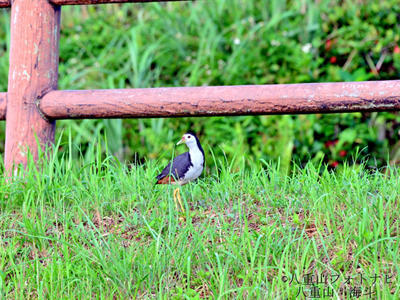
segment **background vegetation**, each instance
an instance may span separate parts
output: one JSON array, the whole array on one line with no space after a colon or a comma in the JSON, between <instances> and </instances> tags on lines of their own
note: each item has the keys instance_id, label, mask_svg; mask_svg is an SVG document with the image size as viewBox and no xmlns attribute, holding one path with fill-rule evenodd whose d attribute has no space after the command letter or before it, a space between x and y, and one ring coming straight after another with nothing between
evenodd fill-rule
<instances>
[{"instance_id":1,"label":"background vegetation","mask_svg":"<svg viewBox=\"0 0 400 300\"><path fill-rule=\"evenodd\" d=\"M259 84L396 79L400 77L400 7L397 0L375 1L339 1L219 0L188 3L109 5L71 7L63 7L60 52L60 89L84 89L177 86ZM398 160L400 156L399 129L400 116L396 113L356 113L336 115L270 116L219 118L124 120L103 120L59 121L57 134L71 131L76 148L73 155L77 157L79 147L84 153L89 143L100 134L106 133L112 153L131 162L170 156L172 143L188 128L198 131L206 148L211 148L220 156L223 152L230 159L237 153L245 154L250 160L281 160L282 166L288 166L291 159L303 165L310 160L317 161L322 157L333 168L360 151L370 167L378 167ZM9 13L3 9L0 21L0 89L6 91L8 67ZM0 137L4 142L4 123L0 131Z\"/></svg>"},{"instance_id":2,"label":"background vegetation","mask_svg":"<svg viewBox=\"0 0 400 300\"><path fill-rule=\"evenodd\" d=\"M23 177L0 177L0 299L125 299L129 298L158 299L292 299L310 294L311 285L304 284L308 273L328 281L317 285L321 296L346 299L352 297L395 299L400 293L399 216L399 169L386 164L397 162L399 154L399 115L391 113L180 119L59 121L56 143L50 157L43 156L36 166L31 160ZM63 8L60 67L60 89L71 89L279 83L352 80L397 79L400 74L399 23L400 9L397 1L259 0L205 0L191 3L105 5ZM171 186L154 186L154 178L163 163L172 157L173 144L188 127L199 132L207 154L207 170L200 180L181 189L185 212L181 214L174 206ZM9 14L3 10L0 20L0 90L7 90ZM124 164L107 155L106 147L120 158L144 164ZM0 138L4 141L4 127L1 123Z\"/></svg>"}]
</instances>

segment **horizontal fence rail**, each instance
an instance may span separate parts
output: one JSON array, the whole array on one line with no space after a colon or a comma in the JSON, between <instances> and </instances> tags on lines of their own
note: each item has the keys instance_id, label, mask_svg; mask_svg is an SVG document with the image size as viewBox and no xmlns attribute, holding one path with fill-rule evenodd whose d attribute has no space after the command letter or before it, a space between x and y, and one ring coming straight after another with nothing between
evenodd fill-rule
<instances>
[{"instance_id":1,"label":"horizontal fence rail","mask_svg":"<svg viewBox=\"0 0 400 300\"><path fill-rule=\"evenodd\" d=\"M400 110L400 80L386 81L323 83L241 86L197 87L183 87L159 88L102 90L51 91L42 98L39 105L41 111L48 119L114 118L126 118L206 116L281 114L328 113L351 112L388 111Z\"/></svg>"},{"instance_id":2,"label":"horizontal fence rail","mask_svg":"<svg viewBox=\"0 0 400 300\"><path fill-rule=\"evenodd\" d=\"M84 5L101 4L122 3L138 3L159 2L169 2L190 1L194 1L192 0L50 0L48 1L56 5ZM0 0L0 7L10 7L11 5L11 0ZM34 1L36 0L31 0Z\"/></svg>"},{"instance_id":3,"label":"horizontal fence rail","mask_svg":"<svg viewBox=\"0 0 400 300\"><path fill-rule=\"evenodd\" d=\"M248 115L327 113L356 112L389 111L400 110L400 80L385 81L291 84L273 85L203 87L183 87L161 88L103 90L57 90L49 92L40 100L38 108L45 117L49 119L117 118L133 118L170 117ZM5 120L6 104L6 93L0 93L0 120Z\"/></svg>"},{"instance_id":4,"label":"horizontal fence rail","mask_svg":"<svg viewBox=\"0 0 400 300\"><path fill-rule=\"evenodd\" d=\"M0 8L3 7L10 7L11 5L11 0L0 0Z\"/></svg>"}]
</instances>

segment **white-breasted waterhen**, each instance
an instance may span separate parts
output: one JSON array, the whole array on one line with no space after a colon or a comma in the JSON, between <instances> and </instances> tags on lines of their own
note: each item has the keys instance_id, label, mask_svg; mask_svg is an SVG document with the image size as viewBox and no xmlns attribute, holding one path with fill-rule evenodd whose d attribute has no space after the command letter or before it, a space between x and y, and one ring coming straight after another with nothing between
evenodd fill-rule
<instances>
[{"instance_id":1,"label":"white-breasted waterhen","mask_svg":"<svg viewBox=\"0 0 400 300\"><path fill-rule=\"evenodd\" d=\"M174 184L183 185L198 178L201 174L204 168L205 157L204 152L199 140L194 132L189 131L183 135L181 139L177 144L178 145L185 143L189 149L189 151L179 155L172 160L172 166L170 162L156 178L157 178L156 184ZM174 202L177 209L177 199L183 213L184 211L180 196L179 188L174 190Z\"/></svg>"}]
</instances>

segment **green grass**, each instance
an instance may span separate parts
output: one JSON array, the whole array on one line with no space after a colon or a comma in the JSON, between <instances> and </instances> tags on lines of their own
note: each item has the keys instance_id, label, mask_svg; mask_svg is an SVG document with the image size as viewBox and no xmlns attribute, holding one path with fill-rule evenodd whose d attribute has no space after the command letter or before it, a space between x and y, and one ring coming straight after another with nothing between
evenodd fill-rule
<instances>
[{"instance_id":1,"label":"green grass","mask_svg":"<svg viewBox=\"0 0 400 300\"><path fill-rule=\"evenodd\" d=\"M182 215L175 209L172 194L174 186L154 186L154 177L161 168L156 161L149 161L143 165L129 166L119 163L111 157L101 158L101 147L93 144L90 157L74 161L68 154L71 148L67 144L67 151L48 158L36 168L31 162L28 171L11 181L2 178L0 188L0 294L2 298L77 299L125 299L129 297L172 299L197 299L201 298L228 299L235 297L253 299L295 299L298 292L307 286L294 282L283 282L284 275L291 279L295 275L300 282L305 274L328 276L329 285L319 284L320 290L331 288L340 294L340 288L360 287L365 293L370 286L376 299L395 299L400 293L399 274L400 258L398 205L400 176L397 168L371 172L360 166L344 166L336 174L310 164L303 168L297 168L289 175L283 175L279 167L261 161L254 163L252 169L246 169L244 159L238 159L239 168L232 168L233 162L215 158L215 171L210 172L210 165L199 181L182 187L181 193L187 211ZM391 276L390 283L385 283L385 276ZM351 283L345 283L348 276L352 278ZM375 274L380 277L372 284ZM361 273L365 281L360 283ZM333 283L338 274L340 279Z\"/></svg>"}]
</instances>

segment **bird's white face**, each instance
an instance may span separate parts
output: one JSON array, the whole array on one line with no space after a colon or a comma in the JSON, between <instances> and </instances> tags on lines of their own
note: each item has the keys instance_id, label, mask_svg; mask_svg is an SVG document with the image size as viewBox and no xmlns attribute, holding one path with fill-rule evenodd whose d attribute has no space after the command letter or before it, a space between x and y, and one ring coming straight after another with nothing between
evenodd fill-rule
<instances>
[{"instance_id":1,"label":"bird's white face","mask_svg":"<svg viewBox=\"0 0 400 300\"><path fill-rule=\"evenodd\" d=\"M190 134L184 134L181 139L177 144L178 145L182 144L183 143L184 143L190 148L191 145L195 145L196 144L196 140L194 136Z\"/></svg>"}]
</instances>

